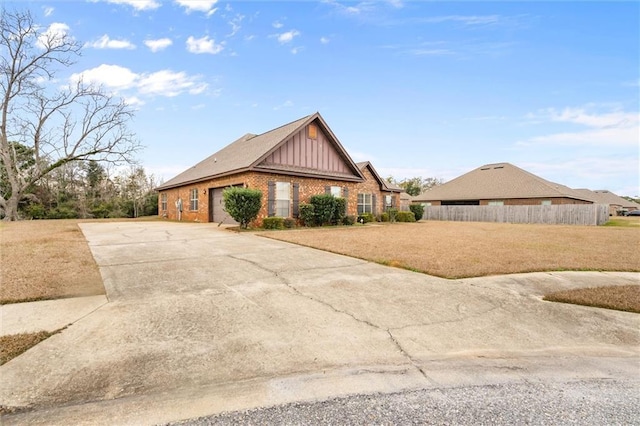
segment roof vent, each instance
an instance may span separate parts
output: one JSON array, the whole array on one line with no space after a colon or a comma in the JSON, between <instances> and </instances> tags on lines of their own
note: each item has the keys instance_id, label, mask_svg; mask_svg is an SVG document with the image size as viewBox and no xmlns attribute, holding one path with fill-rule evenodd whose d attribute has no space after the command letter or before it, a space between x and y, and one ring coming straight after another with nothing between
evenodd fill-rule
<instances>
[{"instance_id":1,"label":"roof vent","mask_svg":"<svg viewBox=\"0 0 640 426\"><path fill-rule=\"evenodd\" d=\"M494 169L502 169L505 167L503 166L498 166L494 167Z\"/></svg>"},{"instance_id":2,"label":"roof vent","mask_svg":"<svg viewBox=\"0 0 640 426\"><path fill-rule=\"evenodd\" d=\"M488 170L491 168L487 167L486 168L482 168L479 170Z\"/></svg>"}]
</instances>

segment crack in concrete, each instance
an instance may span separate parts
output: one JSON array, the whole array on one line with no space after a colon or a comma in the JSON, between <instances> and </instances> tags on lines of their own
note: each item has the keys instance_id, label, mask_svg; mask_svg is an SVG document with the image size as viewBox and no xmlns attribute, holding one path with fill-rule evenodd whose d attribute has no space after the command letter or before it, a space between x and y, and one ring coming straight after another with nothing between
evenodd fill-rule
<instances>
[{"instance_id":1,"label":"crack in concrete","mask_svg":"<svg viewBox=\"0 0 640 426\"><path fill-rule=\"evenodd\" d=\"M402 355L428 382L432 384L436 383L426 373L402 346L393 335L390 329L383 328L365 319L359 318L355 314L345 311L339 309L327 302L309 295L302 292L278 272L265 267L257 262L251 260L234 257L235 259L247 261L249 263L271 273L280 281L289 288L297 295L327 307L336 313L346 315L350 317L357 322L362 323L376 330L386 332L390 340ZM317 270L321 268L313 268Z\"/></svg>"}]
</instances>

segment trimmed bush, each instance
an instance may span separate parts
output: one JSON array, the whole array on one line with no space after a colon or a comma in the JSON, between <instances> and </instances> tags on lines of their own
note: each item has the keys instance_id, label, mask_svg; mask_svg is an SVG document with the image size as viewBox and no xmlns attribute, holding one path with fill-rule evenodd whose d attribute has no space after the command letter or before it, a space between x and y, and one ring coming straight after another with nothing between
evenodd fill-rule
<instances>
[{"instance_id":1,"label":"trimmed bush","mask_svg":"<svg viewBox=\"0 0 640 426\"><path fill-rule=\"evenodd\" d=\"M296 225L296 220L291 218L285 218L283 222L284 228L290 229L295 227Z\"/></svg>"},{"instance_id":2,"label":"trimmed bush","mask_svg":"<svg viewBox=\"0 0 640 426\"><path fill-rule=\"evenodd\" d=\"M421 220L424 214L424 206L421 204L410 204L409 207L410 211L414 213L415 219L417 221Z\"/></svg>"},{"instance_id":3,"label":"trimmed bush","mask_svg":"<svg viewBox=\"0 0 640 426\"><path fill-rule=\"evenodd\" d=\"M399 222L415 222L416 220L413 212L409 211L400 211L396 213L396 220Z\"/></svg>"},{"instance_id":4,"label":"trimmed bush","mask_svg":"<svg viewBox=\"0 0 640 426\"><path fill-rule=\"evenodd\" d=\"M398 211L396 208L389 208L386 213L388 214L389 218L389 222L396 222Z\"/></svg>"},{"instance_id":5,"label":"trimmed bush","mask_svg":"<svg viewBox=\"0 0 640 426\"><path fill-rule=\"evenodd\" d=\"M304 226L315 226L315 216L314 209L315 209L314 205L303 203L299 205L299 216Z\"/></svg>"},{"instance_id":6,"label":"trimmed bush","mask_svg":"<svg viewBox=\"0 0 640 426\"><path fill-rule=\"evenodd\" d=\"M376 219L375 218L372 213L364 213L359 215L358 215L357 219L358 223L365 223L372 222Z\"/></svg>"},{"instance_id":7,"label":"trimmed bush","mask_svg":"<svg viewBox=\"0 0 640 426\"><path fill-rule=\"evenodd\" d=\"M336 198L330 194L322 194L310 197L310 204L314 205L314 209L315 225L320 225L331 224L335 209L335 202Z\"/></svg>"},{"instance_id":8,"label":"trimmed bush","mask_svg":"<svg viewBox=\"0 0 640 426\"><path fill-rule=\"evenodd\" d=\"M284 223L285 219L281 217L268 217L263 219L263 228L266 229L284 229Z\"/></svg>"},{"instance_id":9,"label":"trimmed bush","mask_svg":"<svg viewBox=\"0 0 640 426\"><path fill-rule=\"evenodd\" d=\"M381 213L383 214L379 215L379 221L382 222L389 222L389 217L388 213Z\"/></svg>"},{"instance_id":10,"label":"trimmed bush","mask_svg":"<svg viewBox=\"0 0 640 426\"><path fill-rule=\"evenodd\" d=\"M246 229L249 223L256 219L261 207L262 192L260 190L237 187L230 187L223 190L223 197L225 205L225 210L233 219L239 223L241 228Z\"/></svg>"},{"instance_id":11,"label":"trimmed bush","mask_svg":"<svg viewBox=\"0 0 640 426\"><path fill-rule=\"evenodd\" d=\"M348 215L350 216L345 216L342 220L342 224L345 225L349 226L354 225L356 221L356 217L352 215Z\"/></svg>"},{"instance_id":12,"label":"trimmed bush","mask_svg":"<svg viewBox=\"0 0 640 426\"><path fill-rule=\"evenodd\" d=\"M334 198L334 208L332 220L332 224L337 224L341 223L346 215L347 203L346 199L341 197L336 197L338 198Z\"/></svg>"}]
</instances>

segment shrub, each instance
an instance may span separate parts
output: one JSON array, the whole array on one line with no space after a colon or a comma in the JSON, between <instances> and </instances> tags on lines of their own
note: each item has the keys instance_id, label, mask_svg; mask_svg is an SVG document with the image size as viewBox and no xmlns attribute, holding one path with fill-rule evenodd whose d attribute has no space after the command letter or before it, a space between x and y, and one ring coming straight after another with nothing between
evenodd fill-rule
<instances>
[{"instance_id":1,"label":"shrub","mask_svg":"<svg viewBox=\"0 0 640 426\"><path fill-rule=\"evenodd\" d=\"M44 219L46 216L46 211L44 205L43 205L39 203L32 203L34 204L29 204L24 211L25 214L28 218L33 219Z\"/></svg>"},{"instance_id":2,"label":"shrub","mask_svg":"<svg viewBox=\"0 0 640 426\"><path fill-rule=\"evenodd\" d=\"M336 197L338 198L334 198L334 206L332 220L332 224L337 224L341 223L346 215L347 203L346 199L341 197Z\"/></svg>"},{"instance_id":3,"label":"shrub","mask_svg":"<svg viewBox=\"0 0 640 426\"><path fill-rule=\"evenodd\" d=\"M396 220L399 222L415 222L416 220L413 212L409 211L400 211L396 213Z\"/></svg>"},{"instance_id":4,"label":"shrub","mask_svg":"<svg viewBox=\"0 0 640 426\"><path fill-rule=\"evenodd\" d=\"M342 222L343 225L347 225L349 226L354 225L356 221L356 217L352 215L347 216L343 217Z\"/></svg>"},{"instance_id":5,"label":"shrub","mask_svg":"<svg viewBox=\"0 0 640 426\"><path fill-rule=\"evenodd\" d=\"M389 222L389 217L388 213L381 213L383 214L379 215L380 219L378 220L381 222Z\"/></svg>"},{"instance_id":6,"label":"shrub","mask_svg":"<svg viewBox=\"0 0 640 426\"><path fill-rule=\"evenodd\" d=\"M303 203L299 205L299 216L304 226L314 226L315 222L314 205Z\"/></svg>"},{"instance_id":7,"label":"shrub","mask_svg":"<svg viewBox=\"0 0 640 426\"><path fill-rule=\"evenodd\" d=\"M364 223L373 222L375 218L374 218L373 214L369 213L364 213L357 216L359 217L357 219L358 223Z\"/></svg>"},{"instance_id":8,"label":"shrub","mask_svg":"<svg viewBox=\"0 0 640 426\"><path fill-rule=\"evenodd\" d=\"M335 208L335 202L336 198L330 194L322 194L310 197L310 204L314 205L314 216L316 225L323 225L332 223L332 219L334 214Z\"/></svg>"},{"instance_id":9,"label":"shrub","mask_svg":"<svg viewBox=\"0 0 640 426\"><path fill-rule=\"evenodd\" d=\"M283 222L284 228L290 229L295 227L296 225L296 220L291 218L285 218Z\"/></svg>"},{"instance_id":10,"label":"shrub","mask_svg":"<svg viewBox=\"0 0 640 426\"><path fill-rule=\"evenodd\" d=\"M421 204L411 204L409 205L410 211L414 213L415 219L417 221L421 220L424 214L424 206Z\"/></svg>"},{"instance_id":11,"label":"shrub","mask_svg":"<svg viewBox=\"0 0 640 426\"><path fill-rule=\"evenodd\" d=\"M266 229L284 229L284 221L285 219L281 217L268 217L263 219L263 228Z\"/></svg>"},{"instance_id":12,"label":"shrub","mask_svg":"<svg viewBox=\"0 0 640 426\"><path fill-rule=\"evenodd\" d=\"M260 190L237 187L231 187L223 190L223 197L225 205L225 211L236 221L240 224L241 228L246 229L249 223L256 219L261 207L262 192Z\"/></svg>"}]
</instances>

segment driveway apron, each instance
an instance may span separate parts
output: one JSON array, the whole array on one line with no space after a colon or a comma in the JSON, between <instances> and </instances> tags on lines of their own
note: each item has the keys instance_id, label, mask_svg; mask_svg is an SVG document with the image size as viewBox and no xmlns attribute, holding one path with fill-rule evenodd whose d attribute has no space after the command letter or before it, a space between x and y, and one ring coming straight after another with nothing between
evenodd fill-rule
<instances>
[{"instance_id":1,"label":"driveway apron","mask_svg":"<svg viewBox=\"0 0 640 426\"><path fill-rule=\"evenodd\" d=\"M627 376L637 371L640 322L636 314L544 302L535 290L551 284L559 288L575 286L579 275L545 274L516 276L511 284L496 278L451 281L281 242L247 233L230 232L214 225L161 222L81 223L103 278L109 303L1 367L0 404L26 412L6 417L7 423L100 423L156 423L240 408L366 392L380 392L497 380L520 380L557 374ZM618 282L637 283L637 274L613 274Z\"/></svg>"}]
</instances>

